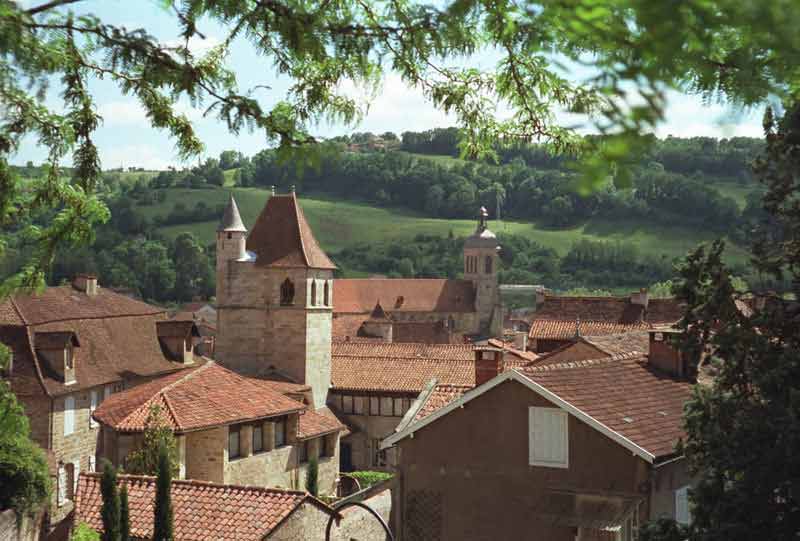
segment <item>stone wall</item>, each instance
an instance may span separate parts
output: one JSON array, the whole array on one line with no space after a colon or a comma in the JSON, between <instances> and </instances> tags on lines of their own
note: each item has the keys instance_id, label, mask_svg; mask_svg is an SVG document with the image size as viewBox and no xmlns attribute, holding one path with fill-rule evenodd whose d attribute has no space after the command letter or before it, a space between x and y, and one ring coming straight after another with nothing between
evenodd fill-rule
<instances>
[{"instance_id":1,"label":"stone wall","mask_svg":"<svg viewBox=\"0 0 800 541\"><path fill-rule=\"evenodd\" d=\"M225 454L227 450L227 427L216 427L208 430L186 433L186 478L220 483L224 483Z\"/></svg>"},{"instance_id":2,"label":"stone wall","mask_svg":"<svg viewBox=\"0 0 800 541\"><path fill-rule=\"evenodd\" d=\"M349 425L357 429L350 435L345 437L343 443L351 445L351 463L355 470L380 470L389 469L391 464L387 461L386 466L380 467L373 463L372 455L371 440L381 440L394 433L395 429L403 417L398 417L358 415L343 415Z\"/></svg>"},{"instance_id":3,"label":"stone wall","mask_svg":"<svg viewBox=\"0 0 800 541\"><path fill-rule=\"evenodd\" d=\"M23 515L19 520L16 514L13 510L10 509L0 512L0 540L5 541L38 541L42 527L43 510L31 515Z\"/></svg>"},{"instance_id":4,"label":"stone wall","mask_svg":"<svg viewBox=\"0 0 800 541\"><path fill-rule=\"evenodd\" d=\"M480 324L480 320L478 312L429 312L391 311L391 317L394 321L403 322L438 322L447 321L449 317L453 318L455 326L454 331L458 333L462 333L469 334L477 332ZM368 316L369 315L365 315L365 320Z\"/></svg>"},{"instance_id":5,"label":"stone wall","mask_svg":"<svg viewBox=\"0 0 800 541\"><path fill-rule=\"evenodd\" d=\"M25 413L29 420L29 424L31 432L31 438L44 449L50 449L50 429L52 400L43 393L35 395L16 395L23 407Z\"/></svg>"},{"instance_id":6,"label":"stone wall","mask_svg":"<svg viewBox=\"0 0 800 541\"><path fill-rule=\"evenodd\" d=\"M651 489L648 516L652 520L662 517L675 518L676 508L675 503L675 491L681 488L692 484L692 480L686 468L686 459L681 459L655 468L651 480Z\"/></svg>"}]
</instances>

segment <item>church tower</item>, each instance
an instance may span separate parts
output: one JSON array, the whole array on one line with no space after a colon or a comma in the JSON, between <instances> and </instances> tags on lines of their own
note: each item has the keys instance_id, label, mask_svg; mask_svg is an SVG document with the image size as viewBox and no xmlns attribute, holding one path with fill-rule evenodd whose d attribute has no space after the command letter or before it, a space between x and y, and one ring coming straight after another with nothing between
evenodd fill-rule
<instances>
[{"instance_id":1,"label":"church tower","mask_svg":"<svg viewBox=\"0 0 800 541\"><path fill-rule=\"evenodd\" d=\"M225 304L229 286L229 271L231 262L245 259L246 255L245 249L247 230L242 221L237 204L232 193L217 230L216 249L216 296L218 304Z\"/></svg>"},{"instance_id":2,"label":"church tower","mask_svg":"<svg viewBox=\"0 0 800 541\"><path fill-rule=\"evenodd\" d=\"M498 268L498 252L500 248L494 233L489 230L487 225L488 211L482 206L479 213L479 222L475 232L466 239L464 246L464 278L472 282L475 290L475 303L479 318L479 332L497 335L502 329L502 312L500 308L500 301L497 272Z\"/></svg>"},{"instance_id":3,"label":"church tower","mask_svg":"<svg viewBox=\"0 0 800 541\"><path fill-rule=\"evenodd\" d=\"M246 375L286 379L312 387L315 409L325 405L331 378L331 357L333 273L336 267L322 250L313 235L294 193L271 196L242 246L227 247L221 253L218 239L218 330L216 346L217 359L226 366Z\"/></svg>"}]
</instances>

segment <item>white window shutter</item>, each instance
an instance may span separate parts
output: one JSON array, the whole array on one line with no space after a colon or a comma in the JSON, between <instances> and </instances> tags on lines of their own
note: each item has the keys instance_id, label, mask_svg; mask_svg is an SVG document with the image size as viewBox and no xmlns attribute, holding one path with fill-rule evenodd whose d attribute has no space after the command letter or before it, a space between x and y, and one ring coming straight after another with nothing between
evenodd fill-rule
<instances>
[{"instance_id":1,"label":"white window shutter","mask_svg":"<svg viewBox=\"0 0 800 541\"><path fill-rule=\"evenodd\" d=\"M675 520L680 523L688 525L691 521L691 517L689 509L688 490L688 485L675 490Z\"/></svg>"},{"instance_id":2,"label":"white window shutter","mask_svg":"<svg viewBox=\"0 0 800 541\"><path fill-rule=\"evenodd\" d=\"M74 462L73 463L74 478L73 495L77 493L79 479L80 471L80 460L78 460Z\"/></svg>"},{"instance_id":3,"label":"white window shutter","mask_svg":"<svg viewBox=\"0 0 800 541\"><path fill-rule=\"evenodd\" d=\"M91 390L90 393L89 423L91 428L97 427L98 423L93 419L92 415L96 409L98 405L99 395L99 391L95 390Z\"/></svg>"},{"instance_id":4,"label":"white window shutter","mask_svg":"<svg viewBox=\"0 0 800 541\"><path fill-rule=\"evenodd\" d=\"M73 396L67 396L64 400L64 435L66 436L71 434L74 432L75 400Z\"/></svg>"},{"instance_id":5,"label":"white window shutter","mask_svg":"<svg viewBox=\"0 0 800 541\"><path fill-rule=\"evenodd\" d=\"M555 408L529 407L529 464L538 466L561 467L568 467L568 415L565 411Z\"/></svg>"},{"instance_id":6,"label":"white window shutter","mask_svg":"<svg viewBox=\"0 0 800 541\"><path fill-rule=\"evenodd\" d=\"M66 469L63 464L59 464L58 469L58 473L57 502L59 506L63 505L65 501L66 495L66 481L67 483Z\"/></svg>"},{"instance_id":7,"label":"white window shutter","mask_svg":"<svg viewBox=\"0 0 800 541\"><path fill-rule=\"evenodd\" d=\"M93 454L88 457L88 462L89 472L96 472L96 458Z\"/></svg>"}]
</instances>

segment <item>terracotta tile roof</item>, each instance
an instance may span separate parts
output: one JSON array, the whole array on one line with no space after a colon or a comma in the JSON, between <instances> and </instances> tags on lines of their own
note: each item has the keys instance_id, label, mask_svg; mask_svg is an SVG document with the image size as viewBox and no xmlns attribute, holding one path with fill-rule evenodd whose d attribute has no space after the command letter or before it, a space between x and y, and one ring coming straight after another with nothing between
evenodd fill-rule
<instances>
[{"instance_id":1,"label":"terracotta tile roof","mask_svg":"<svg viewBox=\"0 0 800 541\"><path fill-rule=\"evenodd\" d=\"M649 351L649 336L647 332L632 332L634 331L619 334L599 335L582 337L583 340L609 355L639 352L641 354L647 354Z\"/></svg>"},{"instance_id":2,"label":"terracotta tile roof","mask_svg":"<svg viewBox=\"0 0 800 541\"><path fill-rule=\"evenodd\" d=\"M464 395L468 391L474 386L460 385L437 384L417 412L414 420L420 420Z\"/></svg>"},{"instance_id":3,"label":"terracotta tile roof","mask_svg":"<svg viewBox=\"0 0 800 541\"><path fill-rule=\"evenodd\" d=\"M467 344L463 345L422 344L408 343L364 343L344 342L333 344L332 365L332 388L339 390L415 393L419 393L428 381L434 378L443 384L475 385L475 364L472 346Z\"/></svg>"},{"instance_id":4,"label":"terracotta tile roof","mask_svg":"<svg viewBox=\"0 0 800 541\"><path fill-rule=\"evenodd\" d=\"M520 350L514 347L512 343L505 342L499 339L492 338L487 341L489 346L503 349L504 353L504 363L507 365L520 365L529 363L535 361L539 358L539 355L533 352Z\"/></svg>"},{"instance_id":5,"label":"terracotta tile roof","mask_svg":"<svg viewBox=\"0 0 800 541\"><path fill-rule=\"evenodd\" d=\"M322 407L315 411L311 410L307 410L300 415L299 418L297 437L302 440L320 436L331 433L341 431L347 431L347 427L341 423L334 413L327 407Z\"/></svg>"},{"instance_id":6,"label":"terracotta tile roof","mask_svg":"<svg viewBox=\"0 0 800 541\"><path fill-rule=\"evenodd\" d=\"M0 326L0 341L13 351L13 365L9 381L12 389L17 396L31 396L40 397L45 390L42 375L34 358L32 343L32 335L26 327L20 326Z\"/></svg>"},{"instance_id":7,"label":"terracotta tile roof","mask_svg":"<svg viewBox=\"0 0 800 541\"><path fill-rule=\"evenodd\" d=\"M465 280L431 279L393 279L371 278L369 279L338 279L334 281L334 289L333 300L335 313L355 313L370 314L377 301L389 315L396 311L413 312L475 312L475 296L472 282Z\"/></svg>"},{"instance_id":8,"label":"terracotta tile roof","mask_svg":"<svg viewBox=\"0 0 800 541\"><path fill-rule=\"evenodd\" d=\"M53 331L51 332L36 332L34 335L34 347L37 349L60 349L65 348L70 344L75 347L79 347L80 343L73 331Z\"/></svg>"},{"instance_id":9,"label":"terracotta tile roof","mask_svg":"<svg viewBox=\"0 0 800 541\"><path fill-rule=\"evenodd\" d=\"M10 313L12 309L6 305L11 304L24 322L29 325L33 325L68 320L140 315L151 315L165 312L165 310L114 292L106 288L98 287L96 295L91 296L77 290L70 285L50 287L37 294L15 296L0 303L0 315Z\"/></svg>"},{"instance_id":10,"label":"terracotta tile roof","mask_svg":"<svg viewBox=\"0 0 800 541\"><path fill-rule=\"evenodd\" d=\"M642 306L631 302L629 297L586 297L546 296L543 304L537 311L532 321L529 336L533 339L568 339L576 335L576 320L580 318L580 333L584 336L608 334L616 334L633 330L646 330L655 325L673 324L683 316L683 308L677 300L672 298L660 299L650 299L646 309Z\"/></svg>"},{"instance_id":11,"label":"terracotta tile roof","mask_svg":"<svg viewBox=\"0 0 800 541\"><path fill-rule=\"evenodd\" d=\"M622 435L657 458L671 455L679 438L685 438L682 417L684 405L691 395L691 384L671 377L650 367L645 356L637 355L619 355L606 358L529 367L519 371L527 377L612 430Z\"/></svg>"},{"instance_id":12,"label":"terracotta tile roof","mask_svg":"<svg viewBox=\"0 0 800 541\"><path fill-rule=\"evenodd\" d=\"M393 333L392 337L394 342L410 342L436 344L462 344L464 340L462 333L452 333L441 320L436 322L395 322L393 328Z\"/></svg>"},{"instance_id":13,"label":"terracotta tile roof","mask_svg":"<svg viewBox=\"0 0 800 541\"><path fill-rule=\"evenodd\" d=\"M165 337L188 338L192 336L199 336L199 332L193 320L189 319L188 320L172 319L171 320L159 321L157 323L157 333L159 337Z\"/></svg>"},{"instance_id":14,"label":"terracotta tile roof","mask_svg":"<svg viewBox=\"0 0 800 541\"><path fill-rule=\"evenodd\" d=\"M256 254L256 265L278 267L295 267L323 269L336 269L335 265L322 250L315 238L298 203L294 193L284 195L275 195L270 198L256 221L246 241L246 249Z\"/></svg>"},{"instance_id":15,"label":"terracotta tile roof","mask_svg":"<svg viewBox=\"0 0 800 541\"><path fill-rule=\"evenodd\" d=\"M171 497L173 509L175 541L261 541L294 511L304 504L311 504L330 514L336 513L318 500L303 492L278 489L217 484L191 480L172 480ZM156 477L124 475L118 475L118 486L127 485L132 538L152 539ZM101 473L80 473L76 502L76 520L85 522L96 531L102 532L101 506L102 502L100 490Z\"/></svg>"},{"instance_id":16,"label":"terracotta tile roof","mask_svg":"<svg viewBox=\"0 0 800 541\"><path fill-rule=\"evenodd\" d=\"M94 417L102 423L122 432L143 431L152 404L160 406L167 425L175 431L180 432L274 416L304 410L304 405L283 395L252 379L243 377L213 362L208 362L204 366L161 378L113 395L107 399L95 410Z\"/></svg>"}]
</instances>

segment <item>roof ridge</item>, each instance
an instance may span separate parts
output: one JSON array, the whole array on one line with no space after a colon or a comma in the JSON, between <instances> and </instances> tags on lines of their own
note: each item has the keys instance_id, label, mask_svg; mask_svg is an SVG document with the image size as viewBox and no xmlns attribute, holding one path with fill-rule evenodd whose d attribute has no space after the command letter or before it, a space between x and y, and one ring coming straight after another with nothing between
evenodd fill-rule
<instances>
[{"instance_id":1,"label":"roof ridge","mask_svg":"<svg viewBox=\"0 0 800 541\"><path fill-rule=\"evenodd\" d=\"M236 489L259 492L268 492L284 494L292 494L302 496L310 495L307 492L293 489L285 489L274 487L261 487L253 485L240 485L228 483L218 483L209 481L194 479L172 479L171 482L175 484L194 486ZM157 482L157 476L134 474L118 473L117 480L137 480L151 482ZM102 472L91 472L81 471L80 475L93 478L102 478Z\"/></svg>"},{"instance_id":2,"label":"roof ridge","mask_svg":"<svg viewBox=\"0 0 800 541\"><path fill-rule=\"evenodd\" d=\"M25 326L30 326L30 324L26 318L25 317L21 310L17 305L14 299L14 295L10 295L9 298L10 301L12 306L19 316Z\"/></svg>"},{"instance_id":3,"label":"roof ridge","mask_svg":"<svg viewBox=\"0 0 800 541\"><path fill-rule=\"evenodd\" d=\"M521 370L524 372L544 372L548 371L570 369L579 368L602 365L623 360L630 360L646 356L643 352L627 352L611 355L607 357L589 359L572 361L563 361L558 363L548 364L536 364L523 366Z\"/></svg>"},{"instance_id":4,"label":"roof ridge","mask_svg":"<svg viewBox=\"0 0 800 541\"><path fill-rule=\"evenodd\" d=\"M306 264L306 266L311 267L311 263L307 254L302 232L300 222L300 213L302 212L298 204L295 192L293 190L290 195L293 204L295 215L295 219L294 221L297 229L297 233L299 240L301 249L301 253ZM305 219L304 214L302 219Z\"/></svg>"}]
</instances>

